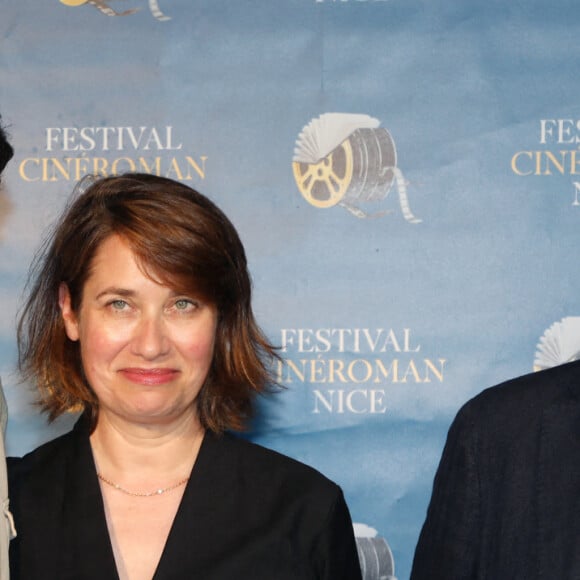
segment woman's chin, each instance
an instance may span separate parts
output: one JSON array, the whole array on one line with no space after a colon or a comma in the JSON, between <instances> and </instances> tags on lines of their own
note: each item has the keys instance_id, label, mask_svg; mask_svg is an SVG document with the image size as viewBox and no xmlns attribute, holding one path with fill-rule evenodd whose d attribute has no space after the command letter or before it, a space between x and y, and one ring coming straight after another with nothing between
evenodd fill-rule
<instances>
[{"instance_id":1,"label":"woman's chin","mask_svg":"<svg viewBox=\"0 0 580 580\"><path fill-rule=\"evenodd\" d=\"M113 414L128 422L136 424L164 424L182 420L184 416L190 415L195 416L195 410L194 405L190 404L186 405L179 405L172 402L151 400L155 398L149 397L145 400L135 401L117 406L112 410Z\"/></svg>"}]
</instances>

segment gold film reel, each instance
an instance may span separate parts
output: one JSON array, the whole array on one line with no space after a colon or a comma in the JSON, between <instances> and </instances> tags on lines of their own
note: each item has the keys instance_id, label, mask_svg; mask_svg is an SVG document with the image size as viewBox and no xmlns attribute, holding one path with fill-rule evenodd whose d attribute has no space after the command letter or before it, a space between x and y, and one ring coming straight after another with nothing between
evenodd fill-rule
<instances>
[{"instance_id":1,"label":"gold film reel","mask_svg":"<svg viewBox=\"0 0 580 580\"><path fill-rule=\"evenodd\" d=\"M383 200L389 192L395 180L397 158L395 144L389 132L383 128L370 129L362 128L356 130L327 156L316 163L293 162L293 169L295 180L302 195L312 206L326 208L339 204L356 211L359 204Z\"/></svg>"},{"instance_id":2,"label":"gold film reel","mask_svg":"<svg viewBox=\"0 0 580 580\"><path fill-rule=\"evenodd\" d=\"M348 138L325 157L316 163L312 164L301 162L293 162L293 173L299 190L303 197L312 205L319 208L326 208L334 206L341 201L351 183L353 172L353 150Z\"/></svg>"}]
</instances>

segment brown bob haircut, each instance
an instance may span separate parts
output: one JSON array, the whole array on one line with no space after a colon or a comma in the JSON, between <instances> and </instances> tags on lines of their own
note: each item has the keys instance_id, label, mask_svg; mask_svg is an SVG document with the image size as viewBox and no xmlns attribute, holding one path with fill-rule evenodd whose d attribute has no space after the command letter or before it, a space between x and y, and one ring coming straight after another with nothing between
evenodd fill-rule
<instances>
[{"instance_id":1,"label":"brown bob haircut","mask_svg":"<svg viewBox=\"0 0 580 580\"><path fill-rule=\"evenodd\" d=\"M252 414L254 396L274 386L272 363L279 357L257 325L251 308L251 284L244 248L233 225L220 209L206 197L185 185L169 179L146 174L131 173L120 176L100 178L86 178L79 183L71 200L33 263L28 284L28 296L18 323L19 364L24 377L35 382L39 391L39 403L51 420L68 411L84 410L90 414L94 428L98 415L99 402L84 375L78 342L71 341L66 335L58 303L59 287L63 282L68 285L73 311L78 312L95 253L106 238L116 234L128 243L147 275L156 281L182 292L192 292L216 307L218 314L214 355L211 367L197 400L200 421L204 427L218 433L229 429L241 431Z\"/></svg>"}]
</instances>

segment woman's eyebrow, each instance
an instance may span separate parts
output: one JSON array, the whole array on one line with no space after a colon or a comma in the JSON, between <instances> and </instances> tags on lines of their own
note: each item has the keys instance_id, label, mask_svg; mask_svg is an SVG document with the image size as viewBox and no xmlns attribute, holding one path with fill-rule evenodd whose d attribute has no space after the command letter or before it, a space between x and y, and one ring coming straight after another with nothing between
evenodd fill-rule
<instances>
[{"instance_id":1,"label":"woman's eyebrow","mask_svg":"<svg viewBox=\"0 0 580 580\"><path fill-rule=\"evenodd\" d=\"M118 287L108 287L102 291L97 294L96 299L102 298L103 296L110 295L116 295L126 297L131 297L135 295L135 291L124 288Z\"/></svg>"}]
</instances>

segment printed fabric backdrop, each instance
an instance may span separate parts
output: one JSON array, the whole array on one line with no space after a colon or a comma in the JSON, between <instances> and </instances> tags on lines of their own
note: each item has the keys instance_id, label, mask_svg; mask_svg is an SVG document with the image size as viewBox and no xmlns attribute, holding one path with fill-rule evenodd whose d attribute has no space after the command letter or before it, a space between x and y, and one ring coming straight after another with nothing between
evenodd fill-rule
<instances>
[{"instance_id":1,"label":"printed fabric backdrop","mask_svg":"<svg viewBox=\"0 0 580 580\"><path fill-rule=\"evenodd\" d=\"M262 413L249 434L253 440L309 463L342 486L353 515L366 580L407 579L447 429L460 405L490 384L574 358L580 349L580 270L573 259L580 239L580 115L577 55L580 36L580 5L577 1L361 0L45 0L38 2L5 2L0 16L0 111L17 153L6 171L0 202L0 372L10 410L7 452L17 456L70 427L73 416L48 427L31 402L30 388L20 383L16 369L15 322L30 262L51 221L62 209L77 179L88 173L114 174L136 169L179 179L208 195L233 219L246 246L255 287L255 309L262 327L287 360L277 371L285 391L260 403Z\"/></svg>"}]
</instances>

